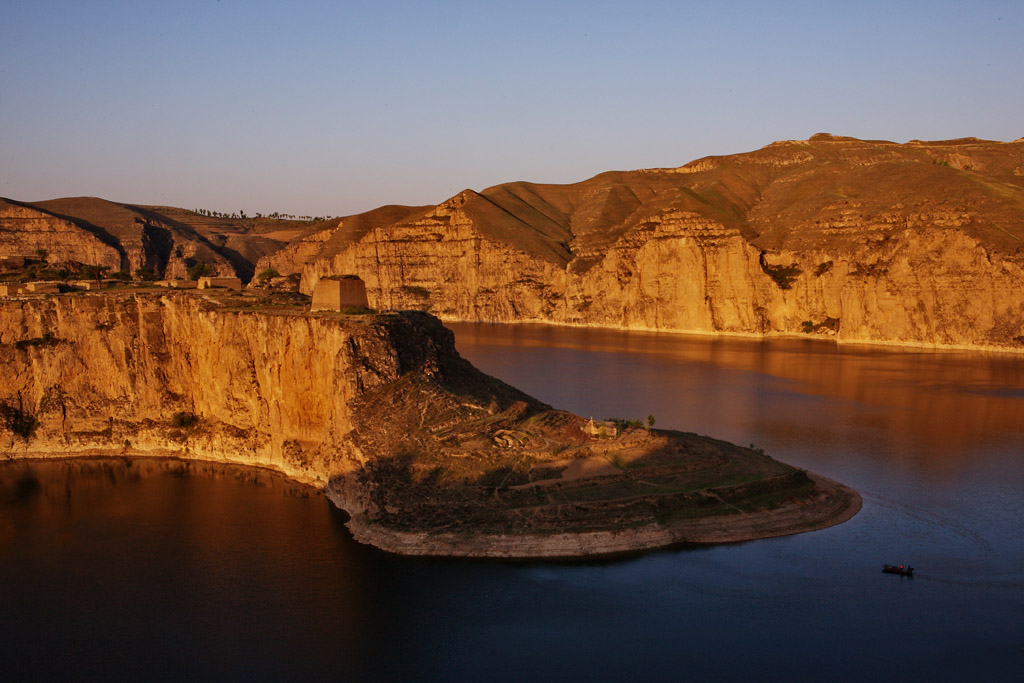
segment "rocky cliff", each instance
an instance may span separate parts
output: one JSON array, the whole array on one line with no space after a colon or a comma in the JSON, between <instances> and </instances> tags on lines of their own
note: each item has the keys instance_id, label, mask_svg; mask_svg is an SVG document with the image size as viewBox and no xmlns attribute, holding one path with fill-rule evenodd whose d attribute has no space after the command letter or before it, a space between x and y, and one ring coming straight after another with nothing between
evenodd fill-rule
<instances>
[{"instance_id":1,"label":"rocky cliff","mask_svg":"<svg viewBox=\"0 0 1024 683\"><path fill-rule=\"evenodd\" d=\"M524 557L614 553L688 541L731 541L812 530L846 520L860 508L856 493L748 450L700 436L633 428L611 437L586 432L580 417L552 409L471 367L454 349L453 335L431 316L418 312L362 317L316 314L255 294L124 291L0 299L0 458L62 458L78 456L158 456L269 467L323 489L351 515L350 527L358 539L401 553Z\"/></svg>"},{"instance_id":2,"label":"rocky cliff","mask_svg":"<svg viewBox=\"0 0 1024 683\"><path fill-rule=\"evenodd\" d=\"M819 134L807 140L777 142L755 152L700 159L682 167L606 173L570 186L512 182L477 192L467 190L434 207L386 206L360 215L318 222L223 218L169 207L144 207L90 198L69 198L29 204L0 199L0 255L30 255L45 248L51 262L76 261L175 278L201 263L218 274L278 273L310 294L320 277L354 273L366 281L371 307L427 310L443 319L506 322L528 321L706 333L810 335L845 341L1024 350L1024 139L1006 143L967 139L899 144Z\"/></svg>"},{"instance_id":3,"label":"rocky cliff","mask_svg":"<svg viewBox=\"0 0 1024 683\"><path fill-rule=\"evenodd\" d=\"M44 250L53 261L79 260L93 265L104 266L116 270L122 268L122 254L114 244L68 220L63 219L37 208L0 198L0 256L36 256L39 250Z\"/></svg>"},{"instance_id":4,"label":"rocky cliff","mask_svg":"<svg viewBox=\"0 0 1024 683\"><path fill-rule=\"evenodd\" d=\"M0 303L0 393L7 424L0 431L0 450L11 453L87 453L180 454L195 458L274 467L300 480L322 482L356 467L365 458L349 437L353 427L352 402L358 394L453 350L450 334L424 315L392 316L375 324L329 317L230 310L210 299L182 294L125 294L121 295L38 297Z\"/></svg>"},{"instance_id":5,"label":"rocky cliff","mask_svg":"<svg viewBox=\"0 0 1024 683\"><path fill-rule=\"evenodd\" d=\"M534 321L704 333L804 334L852 341L1024 349L1024 139L1007 144L970 139L900 144L821 135L808 140L780 142L747 154L705 158L679 168L607 173L574 185L505 184L479 192L466 191L440 205L358 232L342 233L328 226L314 239L279 253L275 266L282 272L301 272L302 291L309 292L321 276L351 272L366 280L371 306L387 309L421 308L444 319L505 322Z\"/></svg>"},{"instance_id":6,"label":"rocky cliff","mask_svg":"<svg viewBox=\"0 0 1024 683\"><path fill-rule=\"evenodd\" d=\"M0 256L35 256L38 249L45 249L49 264L78 263L93 266L105 266L113 271L121 270L133 274L140 270L151 272L151 277L174 279L185 278L192 267L202 265L207 275L239 276L245 281L253 277L256 261L281 249L288 240L316 229L318 225L308 221L261 218L216 217L173 207L149 207L119 203L93 197L71 197L31 203L0 199Z\"/></svg>"}]
</instances>

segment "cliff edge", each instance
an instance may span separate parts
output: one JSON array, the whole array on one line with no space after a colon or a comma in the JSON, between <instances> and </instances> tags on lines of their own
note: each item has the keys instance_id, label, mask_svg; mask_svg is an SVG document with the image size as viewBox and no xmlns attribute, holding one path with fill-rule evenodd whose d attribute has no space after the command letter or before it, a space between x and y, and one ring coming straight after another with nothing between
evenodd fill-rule
<instances>
[{"instance_id":1,"label":"cliff edge","mask_svg":"<svg viewBox=\"0 0 1024 683\"><path fill-rule=\"evenodd\" d=\"M819 134L807 140L781 141L749 153L702 158L681 167L605 173L575 184L506 183L477 192L468 190L440 204L359 233L325 229L319 240L281 250L272 262L279 272L301 274L302 291L310 292L319 278L335 273L356 273L366 282L371 306L425 309L445 320L554 323L631 329L750 335L803 335L840 341L1024 351L1024 143L972 139L898 143Z\"/></svg>"},{"instance_id":2,"label":"cliff edge","mask_svg":"<svg viewBox=\"0 0 1024 683\"><path fill-rule=\"evenodd\" d=\"M321 489L348 514L355 538L399 553L501 557L569 557L626 552L684 542L734 541L818 529L850 518L861 504L855 492L752 451L696 435L609 424L595 426L574 415L553 409L474 368L456 353L453 335L431 316L416 312L361 316L309 312L282 300L252 294L128 291L0 299L0 458L60 458L86 456L157 456L268 467Z\"/></svg>"}]
</instances>

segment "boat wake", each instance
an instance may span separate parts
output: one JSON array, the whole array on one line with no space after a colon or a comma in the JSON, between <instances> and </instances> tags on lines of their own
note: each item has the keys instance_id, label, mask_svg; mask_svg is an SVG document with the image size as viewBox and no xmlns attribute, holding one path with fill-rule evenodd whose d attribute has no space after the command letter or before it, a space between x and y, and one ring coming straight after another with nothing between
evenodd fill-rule
<instances>
[{"instance_id":1,"label":"boat wake","mask_svg":"<svg viewBox=\"0 0 1024 683\"><path fill-rule=\"evenodd\" d=\"M933 511L884 496L874 492L865 492L862 497L884 509L897 512L915 521L950 532L964 539L986 554L992 554L992 544L978 532L951 519L943 516Z\"/></svg>"}]
</instances>

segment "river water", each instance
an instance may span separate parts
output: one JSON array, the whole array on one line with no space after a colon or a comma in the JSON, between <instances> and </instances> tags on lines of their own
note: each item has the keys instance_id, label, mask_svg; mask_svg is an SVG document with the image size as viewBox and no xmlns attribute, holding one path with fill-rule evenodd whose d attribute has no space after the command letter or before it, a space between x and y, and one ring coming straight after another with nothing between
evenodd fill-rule
<instances>
[{"instance_id":1,"label":"river water","mask_svg":"<svg viewBox=\"0 0 1024 683\"><path fill-rule=\"evenodd\" d=\"M351 541L340 514L323 497L268 473L192 464L127 461L7 464L0 468L0 677L11 680L68 677L135 679L327 677L350 680L498 680L641 677L680 680L896 680L901 681L1024 680L1024 357L852 347L798 340L764 342L551 327L453 324L460 352L481 368L550 403L590 417L656 418L656 426L693 431L765 449L770 455L852 485L864 498L863 511L844 525L808 534L724 546L679 548L616 561L566 564L396 558ZM882 562L909 562L918 568L913 580L880 573Z\"/></svg>"}]
</instances>

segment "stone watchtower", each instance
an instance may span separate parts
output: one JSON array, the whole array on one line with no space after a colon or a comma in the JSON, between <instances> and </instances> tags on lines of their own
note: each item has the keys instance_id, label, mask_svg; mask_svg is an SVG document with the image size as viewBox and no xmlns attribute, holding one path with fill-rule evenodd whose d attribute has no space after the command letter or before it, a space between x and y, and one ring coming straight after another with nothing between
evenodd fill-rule
<instances>
[{"instance_id":1,"label":"stone watchtower","mask_svg":"<svg viewBox=\"0 0 1024 683\"><path fill-rule=\"evenodd\" d=\"M339 311L353 307L368 307L368 301L364 282L356 275L343 275L341 276L332 276L319 280L312 295L312 311Z\"/></svg>"}]
</instances>

